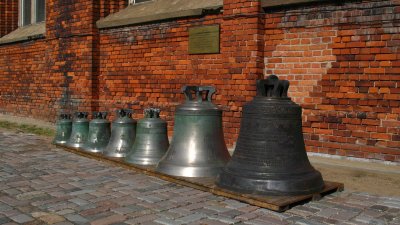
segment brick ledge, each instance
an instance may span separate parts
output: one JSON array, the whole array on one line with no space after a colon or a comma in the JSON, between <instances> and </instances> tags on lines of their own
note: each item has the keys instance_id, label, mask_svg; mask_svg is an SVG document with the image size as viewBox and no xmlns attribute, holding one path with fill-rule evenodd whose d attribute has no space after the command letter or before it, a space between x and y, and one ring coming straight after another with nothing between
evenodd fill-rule
<instances>
[{"instance_id":1,"label":"brick ledge","mask_svg":"<svg viewBox=\"0 0 400 225\"><path fill-rule=\"evenodd\" d=\"M170 0L153 0L155 1L146 2L135 5L131 5L124 9L118 12L100 20L96 24L99 29L132 25L145 23L178 18L203 15L208 10L213 11L217 11L223 7L223 1L221 0L197 1L199 0L180 0L171 2Z\"/></svg>"},{"instance_id":2,"label":"brick ledge","mask_svg":"<svg viewBox=\"0 0 400 225\"><path fill-rule=\"evenodd\" d=\"M17 29L6 35L1 38L0 39L0 45L2 44L6 44L24 41L32 40L42 38L44 37L46 26L44 22L40 23L34 24L28 26L20 27Z\"/></svg>"},{"instance_id":3,"label":"brick ledge","mask_svg":"<svg viewBox=\"0 0 400 225\"><path fill-rule=\"evenodd\" d=\"M272 7L284 6L288 5L301 4L307 3L324 2L329 2L329 0L261 0L261 5L263 8Z\"/></svg>"}]
</instances>

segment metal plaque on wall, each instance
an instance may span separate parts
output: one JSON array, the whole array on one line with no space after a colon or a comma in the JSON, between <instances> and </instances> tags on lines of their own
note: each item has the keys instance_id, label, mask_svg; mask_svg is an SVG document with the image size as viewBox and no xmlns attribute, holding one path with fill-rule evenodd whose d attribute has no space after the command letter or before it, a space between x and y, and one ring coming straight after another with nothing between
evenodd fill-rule
<instances>
[{"instance_id":1,"label":"metal plaque on wall","mask_svg":"<svg viewBox=\"0 0 400 225\"><path fill-rule=\"evenodd\" d=\"M208 26L202 26L189 28L189 54L202 54L219 53L220 35L220 29L219 25L210 25Z\"/></svg>"}]
</instances>

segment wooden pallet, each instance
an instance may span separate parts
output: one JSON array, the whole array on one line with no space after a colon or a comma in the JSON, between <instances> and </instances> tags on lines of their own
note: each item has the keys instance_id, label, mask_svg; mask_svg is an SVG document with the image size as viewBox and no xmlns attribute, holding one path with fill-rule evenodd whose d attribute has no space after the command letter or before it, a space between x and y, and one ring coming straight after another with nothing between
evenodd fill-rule
<instances>
[{"instance_id":1,"label":"wooden pallet","mask_svg":"<svg viewBox=\"0 0 400 225\"><path fill-rule=\"evenodd\" d=\"M344 185L341 183L325 181L325 186L323 190L319 192L307 195L291 196L265 196L250 194L244 194L228 190L218 187L214 184L215 178L193 178L177 177L165 174L155 171L155 167L147 167L130 164L119 158L111 158L100 154L87 152L72 148L67 147L60 145L56 145L70 152L90 158L109 163L118 166L133 170L168 181L200 190L209 192L221 196L233 199L253 205L279 212L287 210L296 205L315 200L318 200L324 196L335 192L344 190Z\"/></svg>"}]
</instances>

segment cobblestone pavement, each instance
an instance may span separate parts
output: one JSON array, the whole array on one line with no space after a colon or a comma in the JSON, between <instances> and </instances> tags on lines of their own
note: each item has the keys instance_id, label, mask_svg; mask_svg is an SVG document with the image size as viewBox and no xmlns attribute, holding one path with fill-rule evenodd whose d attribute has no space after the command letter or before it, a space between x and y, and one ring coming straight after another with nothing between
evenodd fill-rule
<instances>
[{"instance_id":1,"label":"cobblestone pavement","mask_svg":"<svg viewBox=\"0 0 400 225\"><path fill-rule=\"evenodd\" d=\"M0 224L55 224L59 225L76 224L92 224L96 225L113 224L117 225L130 224L301 224L400 224L400 198L393 198L369 195L364 193L341 192L325 197L321 200L296 207L284 213L278 213L176 184L97 161L73 154L54 147L48 140L38 136L7 131L0 131Z\"/></svg>"}]
</instances>

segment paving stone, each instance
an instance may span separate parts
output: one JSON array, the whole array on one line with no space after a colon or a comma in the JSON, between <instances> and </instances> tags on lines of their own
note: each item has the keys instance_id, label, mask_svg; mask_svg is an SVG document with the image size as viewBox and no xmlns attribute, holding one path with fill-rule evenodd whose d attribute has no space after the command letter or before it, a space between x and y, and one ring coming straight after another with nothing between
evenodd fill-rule
<instances>
[{"instance_id":1,"label":"paving stone","mask_svg":"<svg viewBox=\"0 0 400 225\"><path fill-rule=\"evenodd\" d=\"M116 223L124 221L128 218L127 217L122 215L114 214L114 215L99 219L91 222L91 225L107 225Z\"/></svg>"},{"instance_id":2,"label":"paving stone","mask_svg":"<svg viewBox=\"0 0 400 225\"><path fill-rule=\"evenodd\" d=\"M184 223L170 218L165 217L161 217L154 220L154 221L161 224L168 225L180 225Z\"/></svg>"},{"instance_id":3,"label":"paving stone","mask_svg":"<svg viewBox=\"0 0 400 225\"><path fill-rule=\"evenodd\" d=\"M54 225L75 225L73 223L66 221L62 221L64 222L55 223Z\"/></svg>"},{"instance_id":4,"label":"paving stone","mask_svg":"<svg viewBox=\"0 0 400 225\"><path fill-rule=\"evenodd\" d=\"M208 216L205 215L200 213L195 213L184 217L178 218L177 221L179 221L185 224L193 222L197 220L199 220Z\"/></svg>"},{"instance_id":5,"label":"paving stone","mask_svg":"<svg viewBox=\"0 0 400 225\"><path fill-rule=\"evenodd\" d=\"M235 219L239 220L240 221L245 221L257 218L259 215L255 213L244 213L246 214L242 214L235 217Z\"/></svg>"},{"instance_id":6,"label":"paving stone","mask_svg":"<svg viewBox=\"0 0 400 225\"><path fill-rule=\"evenodd\" d=\"M204 219L197 221L196 221L188 224L191 225L225 225L230 223L224 223L220 221L208 219Z\"/></svg>"},{"instance_id":7,"label":"paving stone","mask_svg":"<svg viewBox=\"0 0 400 225\"><path fill-rule=\"evenodd\" d=\"M72 222L83 223L89 222L88 221L88 220L80 215L78 214L67 214L63 216L68 220Z\"/></svg>"},{"instance_id":8,"label":"paving stone","mask_svg":"<svg viewBox=\"0 0 400 225\"><path fill-rule=\"evenodd\" d=\"M224 223L233 224L238 223L239 221L239 220L231 218L226 217L219 215L208 215L207 217L210 219L219 221Z\"/></svg>"},{"instance_id":9,"label":"paving stone","mask_svg":"<svg viewBox=\"0 0 400 225\"><path fill-rule=\"evenodd\" d=\"M32 221L35 219L25 214L20 214L18 215L12 216L9 218L18 223L25 223L31 221Z\"/></svg>"},{"instance_id":10,"label":"paving stone","mask_svg":"<svg viewBox=\"0 0 400 225\"><path fill-rule=\"evenodd\" d=\"M146 215L138 217L125 221L125 223L130 224L138 224L143 223L149 221L153 221L157 219L158 218L157 215L153 214L149 214L151 215Z\"/></svg>"},{"instance_id":11,"label":"paving stone","mask_svg":"<svg viewBox=\"0 0 400 225\"><path fill-rule=\"evenodd\" d=\"M2 224L6 223L11 222L11 219L7 217L0 217L0 224Z\"/></svg>"},{"instance_id":12,"label":"paving stone","mask_svg":"<svg viewBox=\"0 0 400 225\"><path fill-rule=\"evenodd\" d=\"M133 171L76 155L57 148L51 145L48 140L32 135L0 132L0 199L0 224L16 224L26 220L26 225L53 224L62 225L77 224L81 225L90 223L122 225L129 224L194 224L234 224L238 225L251 224L308 224L312 225L329 224L341 224L345 225L364 224L400 224L400 198L372 195L365 193L356 193L347 191L327 196L318 201L298 206L284 213L279 213L215 195L179 185Z\"/></svg>"},{"instance_id":13,"label":"paving stone","mask_svg":"<svg viewBox=\"0 0 400 225\"><path fill-rule=\"evenodd\" d=\"M76 204L80 206L89 204L89 202L80 198L75 198L68 200L69 201Z\"/></svg>"},{"instance_id":14,"label":"paving stone","mask_svg":"<svg viewBox=\"0 0 400 225\"><path fill-rule=\"evenodd\" d=\"M301 219L303 220L296 221L296 223L294 224L301 225L326 225L323 223L307 219Z\"/></svg>"}]
</instances>

